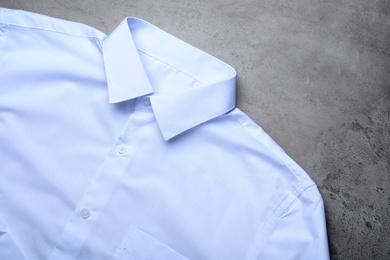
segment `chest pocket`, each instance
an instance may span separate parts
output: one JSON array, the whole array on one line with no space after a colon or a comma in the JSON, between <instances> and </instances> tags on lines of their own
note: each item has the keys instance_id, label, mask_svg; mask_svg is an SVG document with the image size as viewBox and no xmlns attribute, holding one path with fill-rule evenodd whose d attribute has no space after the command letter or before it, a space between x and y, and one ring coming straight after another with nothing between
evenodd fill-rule
<instances>
[{"instance_id":1,"label":"chest pocket","mask_svg":"<svg viewBox=\"0 0 390 260\"><path fill-rule=\"evenodd\" d=\"M113 260L184 260L188 259L161 242L149 235L134 226L131 226L128 231L124 239L121 244L116 251L112 259Z\"/></svg>"}]
</instances>

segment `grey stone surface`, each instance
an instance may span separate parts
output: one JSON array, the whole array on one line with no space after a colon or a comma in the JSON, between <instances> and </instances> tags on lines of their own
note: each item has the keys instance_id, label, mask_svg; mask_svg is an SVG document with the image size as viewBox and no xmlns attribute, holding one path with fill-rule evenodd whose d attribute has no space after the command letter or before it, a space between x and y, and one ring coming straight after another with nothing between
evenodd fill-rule
<instances>
[{"instance_id":1,"label":"grey stone surface","mask_svg":"<svg viewBox=\"0 0 390 260\"><path fill-rule=\"evenodd\" d=\"M96 0L52 0L0 0L0 6L10 8L21 9L88 24L109 34L126 16L140 17L232 65L238 71L238 106L250 116L294 159L302 166L317 183L325 201L331 259L390 259L390 65L390 0L342 0L338 1L310 0L252 0L234 1L230 0L152 1L116 0L112 1Z\"/></svg>"}]
</instances>

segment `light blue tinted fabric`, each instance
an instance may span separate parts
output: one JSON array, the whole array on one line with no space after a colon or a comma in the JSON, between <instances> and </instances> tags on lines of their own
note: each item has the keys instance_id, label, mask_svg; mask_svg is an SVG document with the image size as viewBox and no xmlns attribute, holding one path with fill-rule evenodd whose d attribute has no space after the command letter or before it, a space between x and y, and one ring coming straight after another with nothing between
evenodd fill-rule
<instances>
[{"instance_id":1,"label":"light blue tinted fabric","mask_svg":"<svg viewBox=\"0 0 390 260\"><path fill-rule=\"evenodd\" d=\"M0 8L0 259L240 259L329 259L323 202L314 182L259 126L235 106L235 71L227 64L187 44L146 22L135 18L126 18L109 36L89 26L27 12Z\"/></svg>"}]
</instances>

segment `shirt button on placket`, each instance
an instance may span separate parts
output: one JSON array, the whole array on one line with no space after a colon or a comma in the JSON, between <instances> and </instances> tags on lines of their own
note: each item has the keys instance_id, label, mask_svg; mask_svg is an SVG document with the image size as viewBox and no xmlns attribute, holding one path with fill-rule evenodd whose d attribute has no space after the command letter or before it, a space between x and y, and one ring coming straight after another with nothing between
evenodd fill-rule
<instances>
[{"instance_id":1,"label":"shirt button on placket","mask_svg":"<svg viewBox=\"0 0 390 260\"><path fill-rule=\"evenodd\" d=\"M122 145L118 147L118 153L121 154L125 154L127 150L126 146Z\"/></svg>"},{"instance_id":2,"label":"shirt button on placket","mask_svg":"<svg viewBox=\"0 0 390 260\"><path fill-rule=\"evenodd\" d=\"M145 106L151 106L151 102L149 98L144 98L146 99L142 99L144 100L142 101Z\"/></svg>"},{"instance_id":3,"label":"shirt button on placket","mask_svg":"<svg viewBox=\"0 0 390 260\"><path fill-rule=\"evenodd\" d=\"M87 209L83 209L81 212L81 217L84 219L88 219L89 218L91 214L89 210Z\"/></svg>"}]
</instances>

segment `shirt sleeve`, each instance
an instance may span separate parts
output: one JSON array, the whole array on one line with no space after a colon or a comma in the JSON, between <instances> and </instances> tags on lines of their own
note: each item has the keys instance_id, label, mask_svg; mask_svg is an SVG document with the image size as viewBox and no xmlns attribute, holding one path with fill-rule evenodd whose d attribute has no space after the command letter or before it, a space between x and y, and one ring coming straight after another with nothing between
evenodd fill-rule
<instances>
[{"instance_id":1,"label":"shirt sleeve","mask_svg":"<svg viewBox=\"0 0 390 260\"><path fill-rule=\"evenodd\" d=\"M308 259L325 260L329 259L329 251L328 247L324 209L323 201L315 185L305 190L295 201L292 205L278 220L263 244L257 259L279 259L290 260L295 259L304 260Z\"/></svg>"}]
</instances>

